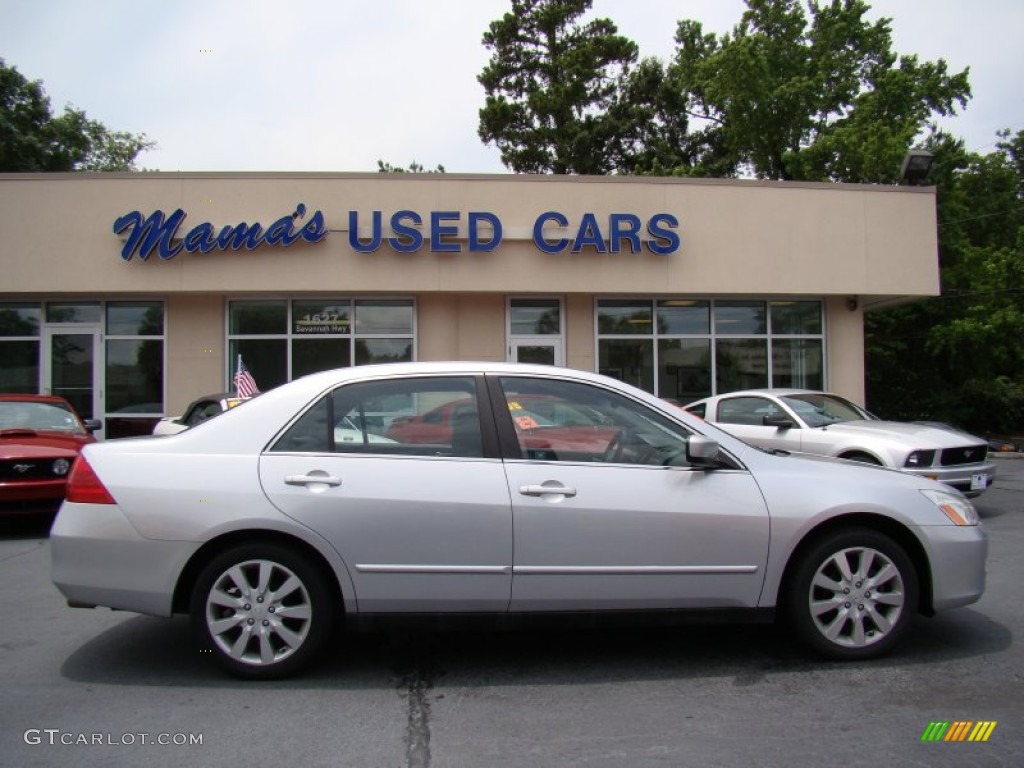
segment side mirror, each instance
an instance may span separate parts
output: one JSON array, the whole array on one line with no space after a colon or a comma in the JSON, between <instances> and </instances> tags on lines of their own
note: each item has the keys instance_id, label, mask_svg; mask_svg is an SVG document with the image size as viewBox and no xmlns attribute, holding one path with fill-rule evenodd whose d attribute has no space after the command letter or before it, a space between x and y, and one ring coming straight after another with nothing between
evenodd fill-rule
<instances>
[{"instance_id":1,"label":"side mirror","mask_svg":"<svg viewBox=\"0 0 1024 768\"><path fill-rule=\"evenodd\" d=\"M102 421L98 419L87 419L83 421L83 425L87 431L91 433L102 429Z\"/></svg>"},{"instance_id":2,"label":"side mirror","mask_svg":"<svg viewBox=\"0 0 1024 768\"><path fill-rule=\"evenodd\" d=\"M687 439L686 448L686 458L691 466L712 468L718 465L719 443L715 440L699 435L692 435Z\"/></svg>"},{"instance_id":3,"label":"side mirror","mask_svg":"<svg viewBox=\"0 0 1024 768\"><path fill-rule=\"evenodd\" d=\"M796 426L795 424L789 417L782 413L777 413L764 416L763 419L763 425L783 429L790 429Z\"/></svg>"}]
</instances>

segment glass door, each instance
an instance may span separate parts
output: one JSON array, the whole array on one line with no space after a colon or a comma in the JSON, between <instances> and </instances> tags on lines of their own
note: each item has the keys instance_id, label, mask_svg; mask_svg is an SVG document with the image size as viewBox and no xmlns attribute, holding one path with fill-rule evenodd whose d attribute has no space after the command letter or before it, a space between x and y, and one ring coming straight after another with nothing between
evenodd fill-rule
<instances>
[{"instance_id":1,"label":"glass door","mask_svg":"<svg viewBox=\"0 0 1024 768\"><path fill-rule=\"evenodd\" d=\"M71 326L45 326L43 333L42 393L61 396L68 400L83 419L100 418L102 398L101 383L102 366L101 361L100 326L77 325ZM95 436L101 437L99 430Z\"/></svg>"},{"instance_id":2,"label":"glass door","mask_svg":"<svg viewBox=\"0 0 1024 768\"><path fill-rule=\"evenodd\" d=\"M507 308L507 324L509 361L514 362L564 366L563 308L561 298L526 298L509 298Z\"/></svg>"},{"instance_id":3,"label":"glass door","mask_svg":"<svg viewBox=\"0 0 1024 768\"><path fill-rule=\"evenodd\" d=\"M561 344L546 337L540 337L532 340L520 337L510 340L511 356L512 362L554 365L560 366L564 363L561 358Z\"/></svg>"}]
</instances>

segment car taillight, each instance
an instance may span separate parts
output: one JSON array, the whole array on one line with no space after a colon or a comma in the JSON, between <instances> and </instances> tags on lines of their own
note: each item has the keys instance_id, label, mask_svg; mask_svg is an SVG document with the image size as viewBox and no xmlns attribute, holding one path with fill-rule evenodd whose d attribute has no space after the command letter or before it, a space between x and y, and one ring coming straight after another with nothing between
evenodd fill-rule
<instances>
[{"instance_id":1,"label":"car taillight","mask_svg":"<svg viewBox=\"0 0 1024 768\"><path fill-rule=\"evenodd\" d=\"M70 502L100 504L115 504L114 500L97 476L91 466L82 455L75 460L68 478L65 497Z\"/></svg>"}]
</instances>

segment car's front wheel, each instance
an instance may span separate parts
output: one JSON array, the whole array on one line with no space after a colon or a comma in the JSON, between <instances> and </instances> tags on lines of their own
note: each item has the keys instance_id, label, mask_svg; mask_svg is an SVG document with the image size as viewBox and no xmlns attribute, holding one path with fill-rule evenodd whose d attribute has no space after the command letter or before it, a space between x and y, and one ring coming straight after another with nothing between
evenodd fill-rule
<instances>
[{"instance_id":1,"label":"car's front wheel","mask_svg":"<svg viewBox=\"0 0 1024 768\"><path fill-rule=\"evenodd\" d=\"M221 666L236 676L254 679L278 678L293 674L312 660L323 648L329 638L336 611L324 579L317 569L292 548L270 543L238 546L219 554L208 563L197 579L190 606L191 620L202 649L210 652Z\"/></svg>"},{"instance_id":2,"label":"car's front wheel","mask_svg":"<svg viewBox=\"0 0 1024 768\"><path fill-rule=\"evenodd\" d=\"M852 528L831 533L815 542L796 565L785 596L786 606L792 626L803 641L826 657L843 660L864 659L879 656L889 651L906 632L918 603L918 577L912 562L902 547L890 537L870 529Z\"/></svg>"}]
</instances>

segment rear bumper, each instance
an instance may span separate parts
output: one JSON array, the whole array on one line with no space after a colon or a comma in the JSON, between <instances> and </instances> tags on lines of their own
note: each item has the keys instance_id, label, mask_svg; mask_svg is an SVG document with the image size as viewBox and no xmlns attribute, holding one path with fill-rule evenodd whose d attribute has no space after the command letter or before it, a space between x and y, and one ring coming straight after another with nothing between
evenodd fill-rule
<instances>
[{"instance_id":1,"label":"rear bumper","mask_svg":"<svg viewBox=\"0 0 1024 768\"><path fill-rule=\"evenodd\" d=\"M115 505L84 504L64 502L52 528L50 535L52 580L71 606L80 607L106 607L159 616L171 616L172 600L178 575L199 544L189 542L152 540L141 537Z\"/></svg>"}]
</instances>

